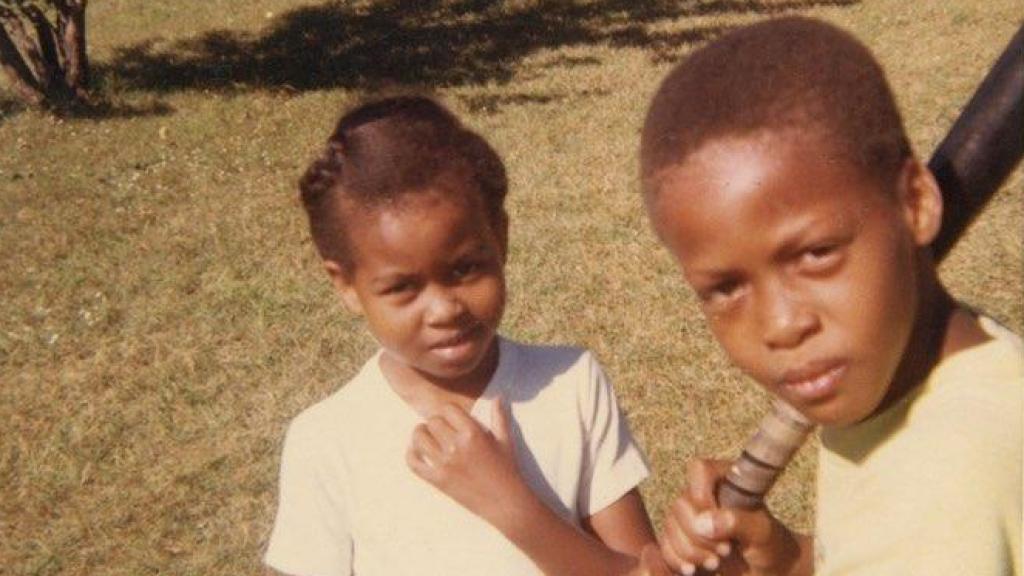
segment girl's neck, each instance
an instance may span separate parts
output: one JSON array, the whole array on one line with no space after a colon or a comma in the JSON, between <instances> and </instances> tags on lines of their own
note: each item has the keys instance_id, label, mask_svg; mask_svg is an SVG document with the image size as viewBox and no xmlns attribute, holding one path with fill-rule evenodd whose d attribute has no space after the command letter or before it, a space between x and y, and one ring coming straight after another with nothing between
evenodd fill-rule
<instances>
[{"instance_id":1,"label":"girl's neck","mask_svg":"<svg viewBox=\"0 0 1024 576\"><path fill-rule=\"evenodd\" d=\"M453 378L442 378L420 371L413 367L398 361L386 352L380 357L380 367L388 383L401 400L411 407L423 417L429 417L438 413L444 404L454 404L468 413L487 387L495 373L499 362L499 346L498 339L494 338L487 352L479 364L469 373Z\"/></svg>"}]
</instances>

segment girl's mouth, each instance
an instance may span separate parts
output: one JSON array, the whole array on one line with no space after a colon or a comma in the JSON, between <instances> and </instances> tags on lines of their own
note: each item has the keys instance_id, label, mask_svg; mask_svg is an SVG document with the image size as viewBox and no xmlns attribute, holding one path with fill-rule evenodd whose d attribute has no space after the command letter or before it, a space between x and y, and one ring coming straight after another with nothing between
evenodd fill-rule
<instances>
[{"instance_id":1,"label":"girl's mouth","mask_svg":"<svg viewBox=\"0 0 1024 576\"><path fill-rule=\"evenodd\" d=\"M448 362L454 362L459 363L468 359L474 355L476 350L476 345L480 335L482 326L478 324L470 328L465 329L450 337L436 342L431 348L432 351Z\"/></svg>"},{"instance_id":2,"label":"girl's mouth","mask_svg":"<svg viewBox=\"0 0 1024 576\"><path fill-rule=\"evenodd\" d=\"M431 347L432 349L439 350L456 347L469 341L474 337L478 329L478 326L474 326L460 331L454 335L434 343Z\"/></svg>"}]
</instances>

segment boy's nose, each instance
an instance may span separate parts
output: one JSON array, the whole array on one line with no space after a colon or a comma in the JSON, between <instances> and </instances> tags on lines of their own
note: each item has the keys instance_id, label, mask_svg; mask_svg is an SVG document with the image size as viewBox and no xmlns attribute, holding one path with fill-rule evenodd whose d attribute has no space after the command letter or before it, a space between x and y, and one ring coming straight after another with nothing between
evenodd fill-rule
<instances>
[{"instance_id":1,"label":"boy's nose","mask_svg":"<svg viewBox=\"0 0 1024 576\"><path fill-rule=\"evenodd\" d=\"M763 303L763 322L762 327L765 343L769 349L779 349L792 348L799 345L818 330L820 326L818 318L811 308L784 288L780 287L765 296Z\"/></svg>"}]
</instances>

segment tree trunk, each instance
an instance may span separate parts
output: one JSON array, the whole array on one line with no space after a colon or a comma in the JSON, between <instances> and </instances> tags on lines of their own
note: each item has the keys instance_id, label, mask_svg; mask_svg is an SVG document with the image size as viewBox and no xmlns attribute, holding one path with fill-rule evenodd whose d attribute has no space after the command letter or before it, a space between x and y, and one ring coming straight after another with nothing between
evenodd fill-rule
<instances>
[{"instance_id":1,"label":"tree trunk","mask_svg":"<svg viewBox=\"0 0 1024 576\"><path fill-rule=\"evenodd\" d=\"M26 102L34 106L41 106L46 100L46 95L22 56L4 26L0 22L0 68L16 93Z\"/></svg>"},{"instance_id":2,"label":"tree trunk","mask_svg":"<svg viewBox=\"0 0 1024 576\"><path fill-rule=\"evenodd\" d=\"M86 48L86 27L85 12L87 0L65 2L66 11L62 10L59 22L59 34L65 57L64 75L66 84L75 96L79 98L87 98L86 88L89 84L90 72Z\"/></svg>"},{"instance_id":3,"label":"tree trunk","mask_svg":"<svg viewBox=\"0 0 1024 576\"><path fill-rule=\"evenodd\" d=\"M87 57L85 15L87 0L48 0L56 14L56 23L51 21L41 7L31 0L0 0L0 68L17 94L30 105L61 108L78 103L88 103L89 62Z\"/></svg>"}]
</instances>

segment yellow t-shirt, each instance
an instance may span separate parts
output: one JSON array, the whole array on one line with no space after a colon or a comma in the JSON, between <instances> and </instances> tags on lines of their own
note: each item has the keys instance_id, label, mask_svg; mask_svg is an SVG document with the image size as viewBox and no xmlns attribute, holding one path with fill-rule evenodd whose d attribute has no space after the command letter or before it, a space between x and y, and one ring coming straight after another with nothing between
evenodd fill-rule
<instances>
[{"instance_id":1,"label":"yellow t-shirt","mask_svg":"<svg viewBox=\"0 0 1024 576\"><path fill-rule=\"evenodd\" d=\"M1022 521L1022 476L1024 401L1024 350L1018 337L984 317L980 324L994 339L944 359L920 388L886 411L854 426L823 430L819 464L816 540L816 575L959 575L986 576L1021 575Z\"/></svg>"}]
</instances>

